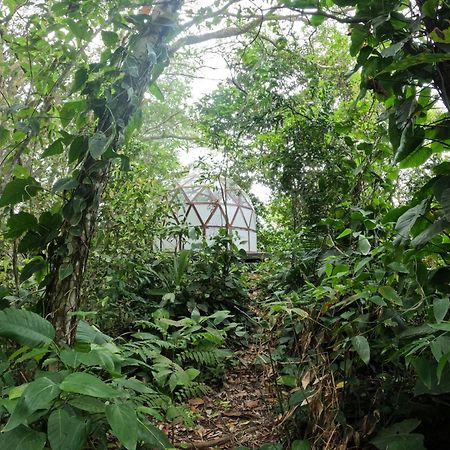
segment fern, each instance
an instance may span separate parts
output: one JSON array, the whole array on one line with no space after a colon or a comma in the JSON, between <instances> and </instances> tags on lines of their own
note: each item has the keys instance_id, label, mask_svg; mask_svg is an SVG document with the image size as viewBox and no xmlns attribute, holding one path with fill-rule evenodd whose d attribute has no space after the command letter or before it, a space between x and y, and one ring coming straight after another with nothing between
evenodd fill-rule
<instances>
[{"instance_id":1,"label":"fern","mask_svg":"<svg viewBox=\"0 0 450 450\"><path fill-rule=\"evenodd\" d=\"M212 389L204 383L192 382L189 385L180 387L175 394L177 400L180 402L188 400L189 398L202 397L212 392Z\"/></svg>"},{"instance_id":2,"label":"fern","mask_svg":"<svg viewBox=\"0 0 450 450\"><path fill-rule=\"evenodd\" d=\"M216 365L221 362L223 359L217 348L213 350L202 351L198 350L187 350L181 353L179 356L180 361L193 361L200 365L208 366L212 366Z\"/></svg>"}]
</instances>

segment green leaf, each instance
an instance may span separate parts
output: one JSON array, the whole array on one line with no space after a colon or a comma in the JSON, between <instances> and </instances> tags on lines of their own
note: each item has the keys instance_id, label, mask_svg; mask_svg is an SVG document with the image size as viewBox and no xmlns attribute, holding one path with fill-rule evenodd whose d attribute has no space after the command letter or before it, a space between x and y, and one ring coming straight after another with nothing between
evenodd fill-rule
<instances>
[{"instance_id":1,"label":"green leaf","mask_svg":"<svg viewBox=\"0 0 450 450\"><path fill-rule=\"evenodd\" d=\"M448 28L442 30L436 27L430 34L429 36L436 42L440 43L449 44L450 42L450 29Z\"/></svg>"},{"instance_id":2,"label":"green leaf","mask_svg":"<svg viewBox=\"0 0 450 450\"><path fill-rule=\"evenodd\" d=\"M99 160L104 153L108 150L109 140L106 135L102 132L97 132L89 138L88 149L90 153L93 158Z\"/></svg>"},{"instance_id":3,"label":"green leaf","mask_svg":"<svg viewBox=\"0 0 450 450\"><path fill-rule=\"evenodd\" d=\"M363 236L360 236L359 238L358 245L358 249L361 254L366 255L370 253L371 247L370 243L369 243L368 239Z\"/></svg>"},{"instance_id":4,"label":"green leaf","mask_svg":"<svg viewBox=\"0 0 450 450\"><path fill-rule=\"evenodd\" d=\"M382 70L378 75L395 71L399 72L421 64L434 64L450 60L450 54L446 53L427 53L423 52L415 55L409 55L402 58L402 59L391 64Z\"/></svg>"},{"instance_id":5,"label":"green leaf","mask_svg":"<svg viewBox=\"0 0 450 450\"><path fill-rule=\"evenodd\" d=\"M2 432L0 435L0 448L3 450L42 450L46 443L46 435L31 429L25 426L21 425L8 432Z\"/></svg>"},{"instance_id":6,"label":"green leaf","mask_svg":"<svg viewBox=\"0 0 450 450\"><path fill-rule=\"evenodd\" d=\"M159 429L152 424L146 419L138 418L138 440L143 442L159 450L169 449L173 449L173 446L165 434Z\"/></svg>"},{"instance_id":7,"label":"green leaf","mask_svg":"<svg viewBox=\"0 0 450 450\"><path fill-rule=\"evenodd\" d=\"M384 49L380 52L382 57L385 58L392 57L404 46L407 41L407 39L403 39L400 41L395 43L388 47Z\"/></svg>"},{"instance_id":8,"label":"green leaf","mask_svg":"<svg viewBox=\"0 0 450 450\"><path fill-rule=\"evenodd\" d=\"M406 168L413 168L418 167L427 161L432 154L432 149L429 147L421 146L407 156L400 162L399 167L403 169Z\"/></svg>"},{"instance_id":9,"label":"green leaf","mask_svg":"<svg viewBox=\"0 0 450 450\"><path fill-rule=\"evenodd\" d=\"M22 211L17 214L14 214L9 217L7 223L8 231L5 235L9 238L16 239L28 230L32 230L37 228L38 224L37 218L33 215L26 212Z\"/></svg>"},{"instance_id":10,"label":"green leaf","mask_svg":"<svg viewBox=\"0 0 450 450\"><path fill-rule=\"evenodd\" d=\"M57 139L45 149L40 158L44 158L50 156L58 155L64 152L64 146L62 140L63 139Z\"/></svg>"},{"instance_id":11,"label":"green leaf","mask_svg":"<svg viewBox=\"0 0 450 450\"><path fill-rule=\"evenodd\" d=\"M81 40L88 40L90 37L90 32L86 21L75 21L71 19L67 19L66 22L68 25L70 30L73 34L76 37Z\"/></svg>"},{"instance_id":12,"label":"green leaf","mask_svg":"<svg viewBox=\"0 0 450 450\"><path fill-rule=\"evenodd\" d=\"M21 165L20 164L16 164L13 169L12 174L14 177L19 178L23 178L25 179L29 177L30 175L29 170Z\"/></svg>"},{"instance_id":13,"label":"green leaf","mask_svg":"<svg viewBox=\"0 0 450 450\"><path fill-rule=\"evenodd\" d=\"M68 156L68 160L69 164L77 161L78 163L82 159L86 152L87 148L87 141L84 136L76 136L73 140L69 148Z\"/></svg>"},{"instance_id":14,"label":"green leaf","mask_svg":"<svg viewBox=\"0 0 450 450\"><path fill-rule=\"evenodd\" d=\"M89 324L83 320L79 320L77 327L76 336L76 341L81 343L85 343L102 345L112 340L111 338L103 333L95 327Z\"/></svg>"},{"instance_id":15,"label":"green leaf","mask_svg":"<svg viewBox=\"0 0 450 450\"><path fill-rule=\"evenodd\" d=\"M450 188L445 188L442 192L439 197L438 200L444 210L445 216L449 221L450 219Z\"/></svg>"},{"instance_id":16,"label":"green leaf","mask_svg":"<svg viewBox=\"0 0 450 450\"><path fill-rule=\"evenodd\" d=\"M53 401L59 395L60 391L57 385L49 379L44 377L29 383L21 396L11 416L3 431L9 431L26 422L33 413L39 410L45 410L49 409Z\"/></svg>"},{"instance_id":17,"label":"green leaf","mask_svg":"<svg viewBox=\"0 0 450 450\"><path fill-rule=\"evenodd\" d=\"M21 270L20 277L20 281L21 283L27 280L35 273L45 269L47 267L47 263L43 258L39 256L34 258L24 266L25 267Z\"/></svg>"},{"instance_id":18,"label":"green leaf","mask_svg":"<svg viewBox=\"0 0 450 450\"><path fill-rule=\"evenodd\" d=\"M434 18L436 14L436 10L439 4L439 0L426 0L423 4L421 8L423 14L427 16L427 17Z\"/></svg>"},{"instance_id":19,"label":"green leaf","mask_svg":"<svg viewBox=\"0 0 450 450\"><path fill-rule=\"evenodd\" d=\"M105 412L106 417L113 433L119 440L127 450L135 450L137 443L138 425L136 413L131 407L126 404L113 404L107 406Z\"/></svg>"},{"instance_id":20,"label":"green leaf","mask_svg":"<svg viewBox=\"0 0 450 450\"><path fill-rule=\"evenodd\" d=\"M42 189L39 183L32 177L29 177L25 179L21 179L17 178L7 183L4 189L0 198L0 207L12 205L28 200L33 197Z\"/></svg>"},{"instance_id":21,"label":"green leaf","mask_svg":"<svg viewBox=\"0 0 450 450\"><path fill-rule=\"evenodd\" d=\"M104 43L107 47L115 47L119 41L119 37L117 33L105 30L101 32L102 39Z\"/></svg>"},{"instance_id":22,"label":"green leaf","mask_svg":"<svg viewBox=\"0 0 450 450\"><path fill-rule=\"evenodd\" d=\"M395 230L399 233L401 240L408 240L411 229L417 220L423 215L424 215L428 207L429 199L425 199L414 207L410 208L399 217L396 225Z\"/></svg>"},{"instance_id":23,"label":"green leaf","mask_svg":"<svg viewBox=\"0 0 450 450\"><path fill-rule=\"evenodd\" d=\"M348 228L347 228L343 231L342 231L336 239L340 239L352 233L352 229Z\"/></svg>"},{"instance_id":24,"label":"green leaf","mask_svg":"<svg viewBox=\"0 0 450 450\"><path fill-rule=\"evenodd\" d=\"M82 67L76 71L74 76L74 80L71 91L76 92L82 88L85 84L88 79L88 71L86 68Z\"/></svg>"},{"instance_id":25,"label":"green leaf","mask_svg":"<svg viewBox=\"0 0 450 450\"><path fill-rule=\"evenodd\" d=\"M71 177L66 177L68 178L63 178L56 181L53 186L52 189L53 192L58 192L66 190L71 190L76 188L79 186L79 182L75 179Z\"/></svg>"},{"instance_id":26,"label":"green leaf","mask_svg":"<svg viewBox=\"0 0 450 450\"><path fill-rule=\"evenodd\" d=\"M351 41L350 52L351 56L356 56L366 41L369 37L369 28L360 24L355 24L350 27L351 31Z\"/></svg>"},{"instance_id":27,"label":"green leaf","mask_svg":"<svg viewBox=\"0 0 450 450\"><path fill-rule=\"evenodd\" d=\"M306 440L296 440L292 443L291 448L291 450L310 450L311 447L310 446L309 442Z\"/></svg>"},{"instance_id":28,"label":"green leaf","mask_svg":"<svg viewBox=\"0 0 450 450\"><path fill-rule=\"evenodd\" d=\"M47 430L48 437L52 450L82 450L85 446L88 436L88 429L86 420L77 416L72 412L71 415L68 410L59 408L53 411L49 416Z\"/></svg>"},{"instance_id":29,"label":"green leaf","mask_svg":"<svg viewBox=\"0 0 450 450\"><path fill-rule=\"evenodd\" d=\"M420 247L426 244L434 237L439 234L443 231L450 226L450 222L444 217L441 217L438 219L412 240L411 244L415 247Z\"/></svg>"},{"instance_id":30,"label":"green leaf","mask_svg":"<svg viewBox=\"0 0 450 450\"><path fill-rule=\"evenodd\" d=\"M70 263L65 263L61 265L58 272L59 280L61 281L73 274L73 265Z\"/></svg>"},{"instance_id":31,"label":"green leaf","mask_svg":"<svg viewBox=\"0 0 450 450\"><path fill-rule=\"evenodd\" d=\"M422 435L414 433L410 433L420 425L420 421L416 419L409 419L404 421L383 429L369 442L380 450L426 450L423 444L424 439Z\"/></svg>"},{"instance_id":32,"label":"green leaf","mask_svg":"<svg viewBox=\"0 0 450 450\"><path fill-rule=\"evenodd\" d=\"M396 291L390 286L380 286L378 290L378 291L382 296L382 297L391 302L398 305L402 305L402 301L399 297Z\"/></svg>"},{"instance_id":33,"label":"green leaf","mask_svg":"<svg viewBox=\"0 0 450 450\"><path fill-rule=\"evenodd\" d=\"M164 96L158 85L154 82L150 85L149 90L149 92L157 99L162 102L165 100Z\"/></svg>"},{"instance_id":34,"label":"green leaf","mask_svg":"<svg viewBox=\"0 0 450 450\"><path fill-rule=\"evenodd\" d=\"M64 379L60 386L61 390L66 392L75 393L101 398L112 398L120 396L121 393L95 376L87 373L72 373Z\"/></svg>"},{"instance_id":35,"label":"green leaf","mask_svg":"<svg viewBox=\"0 0 450 450\"><path fill-rule=\"evenodd\" d=\"M321 25L326 19L326 17L322 15L318 14L315 14L310 17L310 21L312 26L317 27Z\"/></svg>"},{"instance_id":36,"label":"green leaf","mask_svg":"<svg viewBox=\"0 0 450 450\"><path fill-rule=\"evenodd\" d=\"M408 122L402 133L399 146L395 154L394 159L394 164L396 164L403 160L409 156L419 148L423 143L425 134L423 129L414 126L412 122Z\"/></svg>"},{"instance_id":37,"label":"green leaf","mask_svg":"<svg viewBox=\"0 0 450 450\"><path fill-rule=\"evenodd\" d=\"M51 323L44 319L40 316L30 311L20 310L9 308L0 311L0 336L8 337L16 341L20 344L32 347L38 346L44 344L50 344L55 337L55 331Z\"/></svg>"},{"instance_id":38,"label":"green leaf","mask_svg":"<svg viewBox=\"0 0 450 450\"><path fill-rule=\"evenodd\" d=\"M80 410L89 412L90 413L104 413L106 406L104 402L96 398L87 396L79 395L67 402L72 406Z\"/></svg>"},{"instance_id":39,"label":"green leaf","mask_svg":"<svg viewBox=\"0 0 450 450\"><path fill-rule=\"evenodd\" d=\"M352 343L353 347L356 351L360 357L362 361L366 364L368 364L370 360L370 347L367 339L363 336L354 336L352 339Z\"/></svg>"},{"instance_id":40,"label":"green leaf","mask_svg":"<svg viewBox=\"0 0 450 450\"><path fill-rule=\"evenodd\" d=\"M77 100L73 101L69 101L64 103L60 111L60 117L61 123L63 127L67 127L75 116L86 110L87 105L85 100Z\"/></svg>"},{"instance_id":41,"label":"green leaf","mask_svg":"<svg viewBox=\"0 0 450 450\"><path fill-rule=\"evenodd\" d=\"M450 304L450 300L447 298L444 298L440 299L435 299L433 303L433 311L436 322L442 322L447 314Z\"/></svg>"}]
</instances>

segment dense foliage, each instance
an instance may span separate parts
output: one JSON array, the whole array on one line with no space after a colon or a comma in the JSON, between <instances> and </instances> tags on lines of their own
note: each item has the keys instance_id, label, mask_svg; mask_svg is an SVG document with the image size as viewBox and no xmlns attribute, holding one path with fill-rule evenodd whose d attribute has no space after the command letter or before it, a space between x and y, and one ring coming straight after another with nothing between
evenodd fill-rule
<instances>
[{"instance_id":1,"label":"dense foliage","mask_svg":"<svg viewBox=\"0 0 450 450\"><path fill-rule=\"evenodd\" d=\"M63 0L21 2L9 0L0 5L0 392L1 449L173 448L178 424L193 428L198 419L189 402L227 388L226 374L242 361L233 351L247 351L258 339L265 349L251 356L254 372L266 366L276 397L280 443L260 443L262 449L445 449L448 445L450 377L449 264L450 234L450 164L446 161L450 140L450 6L444 0L283 0L254 6L238 1L218 1L206 7L176 0L144 4L127 0L74 2ZM265 262L252 266L227 228L209 240L201 237L202 231L183 224L168 226L176 208L172 185L182 172L176 153L192 144L212 149L216 167L201 166L206 173L232 177L248 190L262 185L270 190L270 200L257 201L259 249L267 251ZM196 51L175 56L184 46L235 36L234 46L223 46L231 76L195 105L190 97L191 80L202 59ZM153 249L156 236L197 237L193 247L165 253Z\"/></svg>"}]
</instances>

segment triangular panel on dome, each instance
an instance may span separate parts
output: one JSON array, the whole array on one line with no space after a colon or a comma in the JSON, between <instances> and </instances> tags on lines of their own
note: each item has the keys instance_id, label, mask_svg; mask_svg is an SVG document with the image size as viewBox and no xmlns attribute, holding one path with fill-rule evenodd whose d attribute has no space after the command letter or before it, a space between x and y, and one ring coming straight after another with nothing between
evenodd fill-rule
<instances>
[{"instance_id":1,"label":"triangular panel on dome","mask_svg":"<svg viewBox=\"0 0 450 450\"><path fill-rule=\"evenodd\" d=\"M177 200L180 206L174 208L174 223L185 223L189 226L201 227L204 235L209 239L216 234L220 229L228 226L230 231L236 237L236 245L248 252L256 252L256 216L253 206L244 191L230 179L223 178L211 182L203 179L195 174L191 174L178 182L173 195L173 200ZM190 248L193 240L187 237L183 242L166 239L162 244L173 250L174 244L180 248Z\"/></svg>"}]
</instances>

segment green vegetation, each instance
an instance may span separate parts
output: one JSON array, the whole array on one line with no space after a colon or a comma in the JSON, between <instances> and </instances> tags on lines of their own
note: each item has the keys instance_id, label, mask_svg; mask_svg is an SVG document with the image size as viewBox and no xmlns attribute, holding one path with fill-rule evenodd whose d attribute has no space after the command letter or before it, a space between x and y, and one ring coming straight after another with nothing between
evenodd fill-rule
<instances>
[{"instance_id":1,"label":"green vegetation","mask_svg":"<svg viewBox=\"0 0 450 450\"><path fill-rule=\"evenodd\" d=\"M218 0L209 6L177 0L144 3L133 1L6 0L0 6L0 434L0 448L39 450L211 448L435 450L448 448L450 376L450 164L450 6L446 0L291 0L253 3ZM173 183L187 171L178 161L178 152L193 148L210 148L213 162L199 161L196 166L202 177L229 176L250 192L256 184L270 189L270 200L253 199L258 216L258 249L266 255L264 261L251 265L232 234L224 229L209 240L199 230L171 220L177 207ZM208 62L202 53L208 42L219 46L230 72L214 90L194 102L192 81ZM172 252L154 250L156 237L197 240L194 246Z\"/></svg>"}]
</instances>

